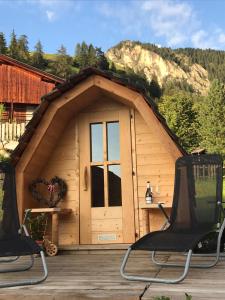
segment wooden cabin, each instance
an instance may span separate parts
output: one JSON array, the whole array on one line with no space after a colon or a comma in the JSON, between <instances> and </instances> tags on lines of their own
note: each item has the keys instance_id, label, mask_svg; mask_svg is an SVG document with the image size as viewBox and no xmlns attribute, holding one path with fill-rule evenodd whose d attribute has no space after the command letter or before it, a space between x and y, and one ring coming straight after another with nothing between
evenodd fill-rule
<instances>
[{"instance_id":1,"label":"wooden cabin","mask_svg":"<svg viewBox=\"0 0 225 300\"><path fill-rule=\"evenodd\" d=\"M41 96L50 92L57 84L65 82L64 80L53 75L45 72L26 64L11 58L0 53L0 103L4 105L4 111L1 116L0 129L0 139L4 144L6 149L13 149L17 144L19 137L23 134L26 125L33 115L34 111L41 102Z\"/></svg>"},{"instance_id":2,"label":"wooden cabin","mask_svg":"<svg viewBox=\"0 0 225 300\"><path fill-rule=\"evenodd\" d=\"M27 119L32 113L36 107L40 104L41 100L41 96L50 92L54 88L56 84L64 82L64 80L58 77L40 70L31 66L21 62L0 53L0 102L5 105L6 110L3 116L3 120L14 120L23 121Z\"/></svg>"},{"instance_id":3,"label":"wooden cabin","mask_svg":"<svg viewBox=\"0 0 225 300\"><path fill-rule=\"evenodd\" d=\"M64 208L72 209L72 214L59 216L59 246L70 249L79 245L109 245L131 243L147 232L160 228L164 219L156 204L162 201L169 212L173 196L175 163L176 159L185 153L157 110L152 100L146 97L145 93L129 83L108 73L89 68L57 87L50 93L42 97L42 102L28 126L17 147L12 154L12 159L16 167L17 192L19 209L21 218L25 209L39 207L27 188L33 179L40 178L50 179L56 175L65 180L68 186L67 197L58 205ZM145 204L146 181L150 181L153 191L153 204Z\"/></svg>"}]
</instances>

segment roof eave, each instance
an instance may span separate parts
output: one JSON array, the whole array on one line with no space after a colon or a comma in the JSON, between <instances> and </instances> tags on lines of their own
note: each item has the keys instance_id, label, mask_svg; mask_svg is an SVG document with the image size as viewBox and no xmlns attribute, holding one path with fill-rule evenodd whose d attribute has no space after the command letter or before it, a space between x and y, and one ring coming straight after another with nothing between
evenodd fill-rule
<instances>
[{"instance_id":1,"label":"roof eave","mask_svg":"<svg viewBox=\"0 0 225 300\"><path fill-rule=\"evenodd\" d=\"M78 83L92 75L99 75L104 77L114 82L124 86L137 92L142 95L142 96L151 108L155 115L162 125L183 156L188 154L184 148L180 145L178 137L171 131L166 122L164 118L159 112L156 105L153 100L148 97L145 92L145 89L140 89L132 85L127 80L120 78L111 72L107 72L94 68L85 68L78 74L71 77L65 82L58 85L49 93L41 97L42 101L31 120L28 124L25 132L21 138L18 145L13 152L11 156L12 157L12 161L16 164L25 149L27 144L31 138L34 131L33 131L38 125L42 117L50 103L60 96L65 92L76 86Z\"/></svg>"},{"instance_id":2,"label":"roof eave","mask_svg":"<svg viewBox=\"0 0 225 300\"><path fill-rule=\"evenodd\" d=\"M25 63L21 62L6 55L2 54L0 54L0 61L4 61L13 65L15 65L22 68L34 73L42 77L43 78L53 81L60 84L61 83L65 83L65 80L57 76L41 70Z\"/></svg>"}]
</instances>

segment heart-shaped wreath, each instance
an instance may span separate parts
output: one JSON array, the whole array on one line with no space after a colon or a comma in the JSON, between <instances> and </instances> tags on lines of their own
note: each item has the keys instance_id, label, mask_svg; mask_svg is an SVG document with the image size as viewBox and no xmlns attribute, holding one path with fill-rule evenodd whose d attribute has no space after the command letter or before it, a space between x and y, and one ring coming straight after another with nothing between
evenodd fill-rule
<instances>
[{"instance_id":1,"label":"heart-shaped wreath","mask_svg":"<svg viewBox=\"0 0 225 300\"><path fill-rule=\"evenodd\" d=\"M67 185L64 180L56 176L49 181L46 180L42 178L38 178L35 180L33 180L29 186L29 189L31 193L35 200L46 205L50 208L56 207L56 206L65 196L67 192Z\"/></svg>"}]
</instances>

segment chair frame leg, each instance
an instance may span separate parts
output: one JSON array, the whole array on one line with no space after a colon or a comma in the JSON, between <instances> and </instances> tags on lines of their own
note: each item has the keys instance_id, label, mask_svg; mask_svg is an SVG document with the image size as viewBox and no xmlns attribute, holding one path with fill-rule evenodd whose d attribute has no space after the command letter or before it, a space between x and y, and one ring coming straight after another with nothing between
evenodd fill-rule
<instances>
[{"instance_id":1,"label":"chair frame leg","mask_svg":"<svg viewBox=\"0 0 225 300\"><path fill-rule=\"evenodd\" d=\"M156 251L153 251L152 253L152 257L151 257L154 264L161 267L184 267L184 265L180 264L171 263L161 262L157 261L156 258ZM208 264L190 264L190 268L202 268L202 269L214 267L218 262L220 257L220 254L216 254L216 256L214 256L215 260L212 263ZM192 254L192 258L194 255L195 254Z\"/></svg>"},{"instance_id":2,"label":"chair frame leg","mask_svg":"<svg viewBox=\"0 0 225 300\"><path fill-rule=\"evenodd\" d=\"M179 277L175 279L158 278L152 277L145 277L133 275L129 275L125 273L125 269L127 262L132 250L131 247L129 247L125 255L121 266L120 271L122 277L128 280L137 281L141 281L157 283L173 284L178 283L184 280L188 273L191 259L192 254L192 250L190 249L188 252L185 265L182 267L184 267L184 271L182 275Z\"/></svg>"},{"instance_id":3,"label":"chair frame leg","mask_svg":"<svg viewBox=\"0 0 225 300\"><path fill-rule=\"evenodd\" d=\"M11 269L0 269L0 273L4 273L15 272L25 271L31 269L33 267L34 263L34 259L33 255L30 255L30 263L27 265L18 267ZM16 261L20 258L19 255L16 259L12 260L7 260L3 261L2 259L1 263L5 262L7 263Z\"/></svg>"},{"instance_id":4,"label":"chair frame leg","mask_svg":"<svg viewBox=\"0 0 225 300\"><path fill-rule=\"evenodd\" d=\"M40 251L41 258L43 270L43 274L40 278L36 279L23 280L23 281L12 282L0 283L0 288L10 287L23 286L28 285L32 285L37 284L42 282L47 278L48 274L47 266L44 253L43 251Z\"/></svg>"},{"instance_id":5,"label":"chair frame leg","mask_svg":"<svg viewBox=\"0 0 225 300\"><path fill-rule=\"evenodd\" d=\"M20 257L21 256L14 256L16 257L6 258L0 259L0 263L4 263L17 261Z\"/></svg>"},{"instance_id":6,"label":"chair frame leg","mask_svg":"<svg viewBox=\"0 0 225 300\"><path fill-rule=\"evenodd\" d=\"M225 220L224 220L220 228L219 233L217 239L217 247L215 255L213 255L209 256L214 258L216 259L212 262L208 264L190 264L190 268L202 268L202 269L214 267L218 262L220 258L221 254L220 249L222 235L225 227ZM156 265L166 267L183 267L184 265L177 264L173 263L166 263L158 262L155 257L156 255L156 251L153 251L152 254L152 260ZM195 254L191 255L194 256L195 256ZM201 256L204 257L204 255ZM196 255L199 256L201 255Z\"/></svg>"}]
</instances>

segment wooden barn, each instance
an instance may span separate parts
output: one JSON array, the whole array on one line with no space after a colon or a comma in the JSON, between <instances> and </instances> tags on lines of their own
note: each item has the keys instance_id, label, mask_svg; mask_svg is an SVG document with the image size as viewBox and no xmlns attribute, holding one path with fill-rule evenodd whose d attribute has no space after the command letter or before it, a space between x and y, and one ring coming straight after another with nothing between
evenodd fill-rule
<instances>
[{"instance_id":1,"label":"wooden barn","mask_svg":"<svg viewBox=\"0 0 225 300\"><path fill-rule=\"evenodd\" d=\"M54 88L56 84L64 82L62 79L33 67L24 63L20 62L5 55L0 54L0 103L3 103L5 106L5 111L2 117L2 121L11 121L15 120L18 122L24 122L32 117L32 114L36 107L40 104L41 96L50 92Z\"/></svg>"},{"instance_id":2,"label":"wooden barn","mask_svg":"<svg viewBox=\"0 0 225 300\"><path fill-rule=\"evenodd\" d=\"M21 218L25 209L39 207L38 202L33 199L28 187L32 180L43 178L49 180L56 175L65 180L68 186L68 191L64 200L58 205L62 208L71 209L71 214L59 215L59 246L64 249L75 249L83 244L86 248L96 245L113 247L124 244L131 243L147 232L158 229L164 221L163 217L156 204L162 201L169 212L171 206L174 183L174 171L176 159L185 153L159 113L151 99L147 98L144 92L112 74L90 68L85 70L65 83L58 86L50 93L42 97L42 102L33 117L12 156L16 169L18 204ZM150 181L153 192L153 204L145 204L146 181Z\"/></svg>"}]
</instances>

